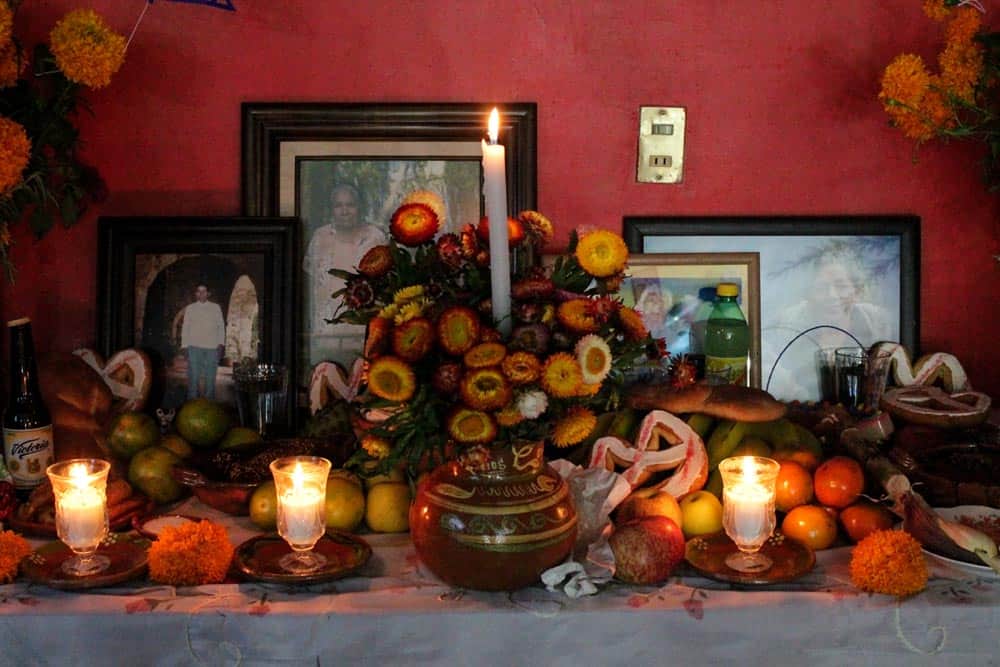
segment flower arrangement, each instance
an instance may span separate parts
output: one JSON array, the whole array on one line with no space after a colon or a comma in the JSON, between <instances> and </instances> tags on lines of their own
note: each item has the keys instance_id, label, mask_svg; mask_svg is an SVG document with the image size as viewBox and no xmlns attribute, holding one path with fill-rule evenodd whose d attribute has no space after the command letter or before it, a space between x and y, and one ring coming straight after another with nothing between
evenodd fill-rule
<instances>
[{"instance_id":1,"label":"flower arrangement","mask_svg":"<svg viewBox=\"0 0 1000 667\"><path fill-rule=\"evenodd\" d=\"M223 582L228 571L235 550L228 537L228 533L225 527L207 520L189 522L182 525L165 527L148 551L149 571L150 579L156 582L177 586L192 586Z\"/></svg>"},{"instance_id":2,"label":"flower arrangement","mask_svg":"<svg viewBox=\"0 0 1000 667\"><path fill-rule=\"evenodd\" d=\"M920 543L906 531L880 530L872 533L858 543L851 554L850 573L852 583L858 588L867 592L906 597L922 591L926 586L928 578L928 571Z\"/></svg>"},{"instance_id":3,"label":"flower arrangement","mask_svg":"<svg viewBox=\"0 0 1000 667\"><path fill-rule=\"evenodd\" d=\"M12 531L0 531L0 584L10 583L16 578L21 561L32 552L30 544L22 537Z\"/></svg>"},{"instance_id":4,"label":"flower arrangement","mask_svg":"<svg viewBox=\"0 0 1000 667\"><path fill-rule=\"evenodd\" d=\"M353 272L334 268L331 273L345 280L345 288L333 295L343 299L333 321L366 325L365 358L367 390L356 405L364 433L354 462L376 459L386 468L405 463L413 469L458 455L467 449L526 440L544 440L562 448L582 443L594 429L600 413L616 409L627 371L645 359L661 355L638 313L615 297L624 276L629 251L620 236L604 229L573 232L567 253L557 258L551 268L520 267L512 277L512 318L510 335L502 336L493 320L490 299L488 220L465 225L459 233L438 234L445 211L438 195L424 191L409 196L391 217L389 243L368 249ZM554 236L551 221L534 210L507 221L511 248L542 247ZM382 418L371 418L376 409Z\"/></svg>"},{"instance_id":5,"label":"flower arrangement","mask_svg":"<svg viewBox=\"0 0 1000 667\"><path fill-rule=\"evenodd\" d=\"M125 60L126 39L109 28L94 10L80 9L69 12L52 29L48 44L37 44L30 59L13 31L14 18L22 0L0 0L0 258L9 280L13 280L14 270L9 254L11 242L10 227L26 216L34 233L40 238L60 220L64 226L74 225L89 201L101 202L106 196L106 188L96 169L81 162L77 153L81 141L73 119L83 102L80 93L82 88L103 88Z\"/></svg>"},{"instance_id":6,"label":"flower arrangement","mask_svg":"<svg viewBox=\"0 0 1000 667\"><path fill-rule=\"evenodd\" d=\"M878 97L892 124L900 129L904 135L920 144L934 138L974 139L984 141L988 148L984 160L984 177L992 191L1000 187L1000 106L996 85L1000 75L1000 33L986 31L982 24L984 9L979 0L923 0L923 10L928 17L944 25L944 45L937 58L938 73L931 72L919 55L907 53L899 55L885 68Z\"/></svg>"}]
</instances>

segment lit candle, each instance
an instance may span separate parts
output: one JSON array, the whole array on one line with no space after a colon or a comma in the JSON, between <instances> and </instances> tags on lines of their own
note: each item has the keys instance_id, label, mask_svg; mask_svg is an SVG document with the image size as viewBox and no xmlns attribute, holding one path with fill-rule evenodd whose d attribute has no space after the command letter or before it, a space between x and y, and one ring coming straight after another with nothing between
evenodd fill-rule
<instances>
[{"instance_id":1,"label":"lit candle","mask_svg":"<svg viewBox=\"0 0 1000 667\"><path fill-rule=\"evenodd\" d=\"M321 537L325 529L325 493L320 490L316 484L307 483L307 475L300 462L296 462L295 467L291 474L291 486L278 496L279 525L281 536L291 545L312 545Z\"/></svg>"},{"instance_id":2,"label":"lit candle","mask_svg":"<svg viewBox=\"0 0 1000 667\"><path fill-rule=\"evenodd\" d=\"M72 549L83 551L96 548L104 537L107 531L106 496L102 489L94 488L95 479L84 463L74 463L68 468L69 487L56 497L57 531L61 540Z\"/></svg>"},{"instance_id":3,"label":"lit candle","mask_svg":"<svg viewBox=\"0 0 1000 667\"><path fill-rule=\"evenodd\" d=\"M776 525L775 512L775 486L778 464L772 460L750 456L724 460L719 468L724 480L723 500L724 510L724 525L727 535L742 549L758 549L772 533Z\"/></svg>"},{"instance_id":4,"label":"lit candle","mask_svg":"<svg viewBox=\"0 0 1000 667\"><path fill-rule=\"evenodd\" d=\"M497 142L499 130L499 114L495 107L489 116L488 131L490 142L482 141L485 204L489 225L492 309L494 318L498 323L499 331L504 335L509 334L511 329L511 299L510 256L508 238L505 148Z\"/></svg>"}]
</instances>

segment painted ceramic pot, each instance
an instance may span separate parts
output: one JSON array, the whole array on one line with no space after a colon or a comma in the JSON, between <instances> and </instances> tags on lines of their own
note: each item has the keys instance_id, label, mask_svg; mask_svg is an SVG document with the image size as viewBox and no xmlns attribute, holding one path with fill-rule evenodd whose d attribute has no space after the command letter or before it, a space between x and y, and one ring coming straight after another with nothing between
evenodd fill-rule
<instances>
[{"instance_id":1,"label":"painted ceramic pot","mask_svg":"<svg viewBox=\"0 0 1000 667\"><path fill-rule=\"evenodd\" d=\"M479 447L468 450L458 459L438 467L419 484L410 512L410 531L418 556L431 571L445 582L458 587L490 591L514 590L538 582L541 572L563 561L573 548L577 532L577 517L567 485L558 474L544 463L542 442L526 442L504 447Z\"/></svg>"}]
</instances>

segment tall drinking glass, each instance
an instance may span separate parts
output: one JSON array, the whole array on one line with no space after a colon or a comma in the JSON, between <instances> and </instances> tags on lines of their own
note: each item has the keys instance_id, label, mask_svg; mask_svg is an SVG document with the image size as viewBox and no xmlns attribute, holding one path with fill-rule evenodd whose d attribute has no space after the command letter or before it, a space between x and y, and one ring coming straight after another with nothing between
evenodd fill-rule
<instances>
[{"instance_id":1,"label":"tall drinking glass","mask_svg":"<svg viewBox=\"0 0 1000 667\"><path fill-rule=\"evenodd\" d=\"M233 373L239 414L241 425L255 430L264 438L284 434L286 427L286 409L288 393L288 369L284 365L250 362L236 364Z\"/></svg>"},{"instance_id":2,"label":"tall drinking glass","mask_svg":"<svg viewBox=\"0 0 1000 667\"><path fill-rule=\"evenodd\" d=\"M100 459L72 459L50 465L45 471L53 486L57 535L73 552L74 556L62 563L62 571L73 576L86 576L102 572L109 567L110 561L107 557L96 553L109 528L106 492L107 479L111 463Z\"/></svg>"}]
</instances>

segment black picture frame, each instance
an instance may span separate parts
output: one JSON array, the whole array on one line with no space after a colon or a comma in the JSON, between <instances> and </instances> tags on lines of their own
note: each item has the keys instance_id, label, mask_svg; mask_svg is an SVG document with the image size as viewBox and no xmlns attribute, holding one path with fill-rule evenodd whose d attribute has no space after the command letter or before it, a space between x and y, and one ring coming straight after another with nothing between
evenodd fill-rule
<instances>
[{"instance_id":1,"label":"black picture frame","mask_svg":"<svg viewBox=\"0 0 1000 667\"><path fill-rule=\"evenodd\" d=\"M479 103L451 102L440 103L278 102L247 102L242 105L242 150L241 173L243 215L296 216L303 220L300 252L305 261L300 272L299 357L300 384L309 378L309 368L324 360L334 360L350 367L350 358L360 352L362 333L342 324L334 335L325 322L333 313L319 310L330 304L322 300L335 289L326 289L327 273L309 262L311 235L318 223L311 217L316 207L303 204L303 200L313 196L299 180L299 172L308 161L391 160L455 160L479 162L490 110L495 106L501 114L498 141L506 150L508 210L512 212L536 208L536 186L537 107L532 102ZM479 204L476 219L456 222L476 222L483 213L481 168L479 174ZM388 227L389 214L368 222ZM327 356L332 348L338 348L340 359ZM341 341L328 344L325 338ZM351 269L347 266L325 267Z\"/></svg>"},{"instance_id":2,"label":"black picture frame","mask_svg":"<svg viewBox=\"0 0 1000 667\"><path fill-rule=\"evenodd\" d=\"M232 314L230 299L238 285L253 284L257 309L251 318L252 344L239 348L263 362L288 365L290 377L297 373L295 348L299 293L295 272L298 265L299 220L287 217L103 217L99 218L98 299L98 322L97 339L100 352L107 357L119 348L138 347L151 355L156 373L152 405L168 409L178 404L168 377L169 353L155 335L142 336L154 326L146 320L152 294L173 294L169 304L174 305L179 285L170 285L168 275L197 277L199 282L216 280L226 316ZM287 422L295 429L297 409L292 399L287 406ZM215 387L222 381L219 373ZM169 312L169 305L159 310ZM136 305L140 298L145 306Z\"/></svg>"},{"instance_id":3,"label":"black picture frame","mask_svg":"<svg viewBox=\"0 0 1000 667\"><path fill-rule=\"evenodd\" d=\"M761 302L763 362L762 367L763 388L767 388L775 369L786 364L782 352L793 344L792 328L768 327L783 296L801 288L793 279L775 280L770 277L794 269L798 257L822 257L824 247L885 248L886 256L865 287L877 292L895 307L887 315L898 334L898 340L915 356L919 355L920 219L913 215L823 215L819 216L624 216L623 236L631 252L642 253L665 252L757 252L776 244L785 252L775 253L773 249L761 253ZM771 385L770 390L780 398L814 399L826 394L821 369L809 389L814 395L782 396L782 388ZM803 321L800 334L813 323ZM778 363L767 363L775 352ZM816 354L827 354L826 350L816 349ZM843 345L851 344L851 339L844 338Z\"/></svg>"}]
</instances>

